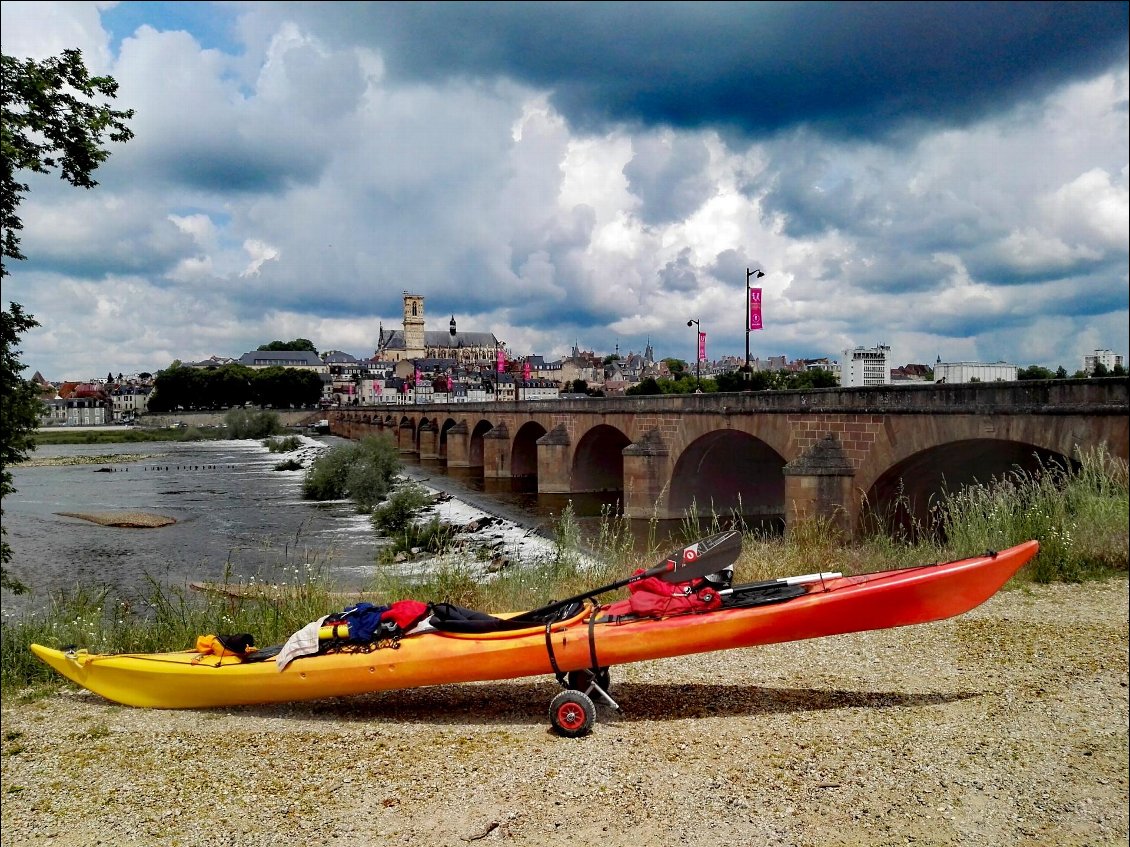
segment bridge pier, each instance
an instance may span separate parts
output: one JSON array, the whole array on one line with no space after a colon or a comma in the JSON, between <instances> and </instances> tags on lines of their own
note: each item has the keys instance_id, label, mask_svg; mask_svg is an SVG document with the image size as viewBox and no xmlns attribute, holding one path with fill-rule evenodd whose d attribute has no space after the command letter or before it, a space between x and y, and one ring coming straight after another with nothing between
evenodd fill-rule
<instances>
[{"instance_id":1,"label":"bridge pier","mask_svg":"<svg viewBox=\"0 0 1130 847\"><path fill-rule=\"evenodd\" d=\"M564 425L559 423L555 428L537 440L537 455L538 493L566 494L572 493L571 454L571 440Z\"/></svg>"},{"instance_id":2,"label":"bridge pier","mask_svg":"<svg viewBox=\"0 0 1130 847\"><path fill-rule=\"evenodd\" d=\"M448 467L470 468L470 436L469 429L465 420L456 423L447 430L445 438L446 446L446 461Z\"/></svg>"},{"instance_id":3,"label":"bridge pier","mask_svg":"<svg viewBox=\"0 0 1130 847\"><path fill-rule=\"evenodd\" d=\"M669 515L669 481L671 475L669 449L658 430L650 429L639 441L623 448L624 508L625 517L636 520L648 520L652 518L663 520L682 517Z\"/></svg>"},{"instance_id":4,"label":"bridge pier","mask_svg":"<svg viewBox=\"0 0 1130 847\"><path fill-rule=\"evenodd\" d=\"M783 470L785 478L785 531L790 532L800 524L815 519L824 519L845 532L851 533L855 513L853 487L855 472L841 444L834 434L828 434L798 458L786 464Z\"/></svg>"},{"instance_id":5,"label":"bridge pier","mask_svg":"<svg viewBox=\"0 0 1130 847\"><path fill-rule=\"evenodd\" d=\"M404 423L399 426L396 437L398 452L403 453L415 453L417 449L415 441L415 431L413 427L410 423Z\"/></svg>"},{"instance_id":6,"label":"bridge pier","mask_svg":"<svg viewBox=\"0 0 1130 847\"><path fill-rule=\"evenodd\" d=\"M511 443L507 425L503 422L494 427L483 436L483 471L485 479L509 479L511 475Z\"/></svg>"},{"instance_id":7,"label":"bridge pier","mask_svg":"<svg viewBox=\"0 0 1130 847\"><path fill-rule=\"evenodd\" d=\"M435 460L439 459L438 440L439 434L435 424L429 420L424 420L419 427L419 458L422 460L430 459Z\"/></svg>"}]
</instances>

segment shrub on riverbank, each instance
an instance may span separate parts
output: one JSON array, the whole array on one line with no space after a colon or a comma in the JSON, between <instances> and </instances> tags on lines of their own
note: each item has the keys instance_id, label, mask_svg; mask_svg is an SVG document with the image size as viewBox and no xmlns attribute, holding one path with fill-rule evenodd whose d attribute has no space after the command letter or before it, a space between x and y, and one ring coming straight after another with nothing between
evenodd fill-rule
<instances>
[{"instance_id":1,"label":"shrub on riverbank","mask_svg":"<svg viewBox=\"0 0 1130 847\"><path fill-rule=\"evenodd\" d=\"M298 436L292 435L281 438L268 438L263 440L263 445L272 453L280 453L292 452L300 448L303 442Z\"/></svg>"},{"instance_id":2,"label":"shrub on riverbank","mask_svg":"<svg viewBox=\"0 0 1130 847\"><path fill-rule=\"evenodd\" d=\"M394 442L386 436L367 436L359 442L334 447L315 459L308 471L303 483L304 498L318 501L348 499L353 501L359 512L367 513L388 496L403 466Z\"/></svg>"},{"instance_id":3,"label":"shrub on riverbank","mask_svg":"<svg viewBox=\"0 0 1130 847\"><path fill-rule=\"evenodd\" d=\"M270 410L256 410L244 408L235 408L228 411L224 417L224 421L228 439L262 439L281 434L284 430L278 414Z\"/></svg>"}]
</instances>

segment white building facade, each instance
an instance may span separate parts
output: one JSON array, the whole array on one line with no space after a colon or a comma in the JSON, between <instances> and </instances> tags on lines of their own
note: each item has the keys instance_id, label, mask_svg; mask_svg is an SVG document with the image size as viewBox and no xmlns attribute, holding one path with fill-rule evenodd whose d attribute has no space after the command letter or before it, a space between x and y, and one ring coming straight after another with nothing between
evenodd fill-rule
<instances>
[{"instance_id":1,"label":"white building facade","mask_svg":"<svg viewBox=\"0 0 1130 847\"><path fill-rule=\"evenodd\" d=\"M981 382L1014 381L1018 379L1018 367L1004 362L990 363L967 362L947 363L937 362L934 367L934 382L939 383L958 383Z\"/></svg>"},{"instance_id":2,"label":"white building facade","mask_svg":"<svg viewBox=\"0 0 1130 847\"><path fill-rule=\"evenodd\" d=\"M872 348L859 347L843 350L840 379L843 387L856 387L890 384L890 346L878 345Z\"/></svg>"},{"instance_id":3,"label":"white building facade","mask_svg":"<svg viewBox=\"0 0 1130 847\"><path fill-rule=\"evenodd\" d=\"M1124 357L1108 349L1099 350L1097 349L1091 354L1083 357L1083 371L1088 374L1093 373L1097 364L1101 364L1107 369L1108 373L1117 366L1124 366Z\"/></svg>"}]
</instances>

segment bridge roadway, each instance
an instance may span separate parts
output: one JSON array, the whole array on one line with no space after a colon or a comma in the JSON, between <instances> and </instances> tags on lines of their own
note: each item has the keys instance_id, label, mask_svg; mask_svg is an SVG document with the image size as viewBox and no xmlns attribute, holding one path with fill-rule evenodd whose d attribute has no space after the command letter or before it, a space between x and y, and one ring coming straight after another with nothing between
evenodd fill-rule
<instances>
[{"instance_id":1,"label":"bridge roadway","mask_svg":"<svg viewBox=\"0 0 1130 847\"><path fill-rule=\"evenodd\" d=\"M354 439L381 433L394 437L401 451L461 468L480 469L486 479L533 478L539 493L609 492L619 498L628 519L680 520L690 514L785 520L786 526L818 516L854 532L866 518L906 522L923 521L942 493L1020 470L1033 473L1050 462L1076 463L1082 451L1099 451L1127 461L1130 441L1127 377L1093 379L838 388L801 391L696 394L485 403L348 407L328 412L332 434Z\"/></svg>"}]
</instances>

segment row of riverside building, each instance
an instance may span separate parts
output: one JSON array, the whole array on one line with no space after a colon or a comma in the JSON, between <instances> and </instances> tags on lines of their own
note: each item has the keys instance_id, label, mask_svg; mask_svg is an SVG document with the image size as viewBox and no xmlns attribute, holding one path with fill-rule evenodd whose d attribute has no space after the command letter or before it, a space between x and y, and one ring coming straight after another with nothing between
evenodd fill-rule
<instances>
[{"instance_id":1,"label":"row of riverside building","mask_svg":"<svg viewBox=\"0 0 1130 847\"><path fill-rule=\"evenodd\" d=\"M323 379L322 405L328 407L551 400L570 395L579 382L606 396L620 395L647 378L664 379L672 376L665 362L656 360L650 342L642 354L615 355L609 363L597 354L574 347L569 357L549 363L536 354L513 360L507 353L506 345L490 332L460 332L452 315L447 332L425 330L423 295L403 292L403 329L387 330L380 326L376 349L372 358L360 359L341 351L250 351L237 359L216 357L184 365L208 369L236 363L255 369L279 366L312 370ZM912 364L892 369L889 345L843 350L842 363L826 358L788 362L784 356L749 360L753 371L829 370L846 387L933 381L946 383L1015 381L1019 368L1006 363L938 362L932 367ZM50 383L37 372L32 379L40 385L45 406L43 424L100 425L131 420L145 413L153 385L152 377L94 379L81 383ZM710 377L740 369L746 363L738 356L698 364L701 376ZM1123 365L1123 357L1105 349L1084 358L1084 372L1092 372L1097 362L1109 369Z\"/></svg>"}]
</instances>

